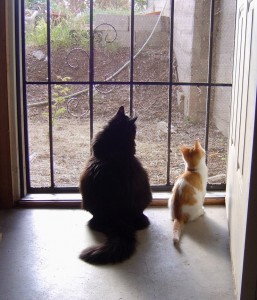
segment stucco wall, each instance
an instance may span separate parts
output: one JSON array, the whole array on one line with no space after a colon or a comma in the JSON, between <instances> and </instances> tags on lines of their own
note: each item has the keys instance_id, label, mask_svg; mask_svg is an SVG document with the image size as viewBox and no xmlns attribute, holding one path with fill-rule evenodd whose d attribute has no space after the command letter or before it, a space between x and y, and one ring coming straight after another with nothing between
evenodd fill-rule
<instances>
[{"instance_id":1,"label":"stucco wall","mask_svg":"<svg viewBox=\"0 0 257 300\"><path fill-rule=\"evenodd\" d=\"M208 60L209 26L210 1L202 0L193 0L189 1L185 0L175 0L174 37L174 50L178 65L178 69L179 81L188 82L207 82ZM215 20L213 38L213 63L212 82L221 83L231 83L234 33L234 24L235 4L233 0L217 0L215 3ZM184 103L182 105L185 115L193 121L199 122L204 121L207 90L206 88L192 87L187 87L183 86L178 94L178 101ZM214 122L217 128L226 136L228 135L228 129L230 109L230 100L231 88L216 88L212 89L211 106L211 118Z\"/></svg>"},{"instance_id":2,"label":"stucco wall","mask_svg":"<svg viewBox=\"0 0 257 300\"><path fill-rule=\"evenodd\" d=\"M178 67L178 80L184 82L206 82L208 69L208 57L210 5L210 1L204 0L174 0L175 5L174 28L174 51ZM234 41L234 25L236 4L234 0L215 0L213 43L212 82L217 83L232 83L232 78L233 55ZM178 89L177 94L178 103L184 111L185 115L195 122L203 122L205 118L207 92L206 88L184 86ZM228 136L228 131L230 115L231 87L225 88L217 87L211 89L211 119L224 136ZM156 10L161 10L166 1L149 0L149 6ZM170 6L169 0L164 11L166 16L169 16Z\"/></svg>"},{"instance_id":3,"label":"stucco wall","mask_svg":"<svg viewBox=\"0 0 257 300\"><path fill-rule=\"evenodd\" d=\"M112 28L106 24L111 24L115 29L117 33L117 37L115 41L122 47L130 47L131 29L130 20L130 16L111 15L101 14L96 14L94 21L94 25L95 27L99 26L98 30L102 31L106 36L108 33L108 39L112 39L114 32ZM135 15L135 22L134 27L135 31L134 35L135 39L135 46L138 48L142 46L145 42L151 33L153 29L156 24L159 17L158 15ZM169 45L169 17L162 16L156 27L152 37L149 43L149 46L156 47L167 45ZM105 25L100 25L104 23Z\"/></svg>"},{"instance_id":4,"label":"stucco wall","mask_svg":"<svg viewBox=\"0 0 257 300\"><path fill-rule=\"evenodd\" d=\"M178 81L182 82L190 82L192 77L191 72L192 54L194 25L194 21L195 1L190 1L182 0L180 1L175 1L174 12L174 49L173 47L175 57L177 62ZM189 114L188 99L190 99L190 86L184 86L177 89L177 98L178 104L187 116Z\"/></svg>"},{"instance_id":5,"label":"stucco wall","mask_svg":"<svg viewBox=\"0 0 257 300\"><path fill-rule=\"evenodd\" d=\"M216 9L217 13L215 17L217 21L215 33L214 55L213 64L213 82L220 83L231 83L232 81L233 52L234 44L235 9L236 7L234 0L219 0ZM231 92L231 88L219 88L221 87L215 89L215 93L211 107L212 111L213 120L217 127L223 134L223 135L228 136L230 113Z\"/></svg>"}]
</instances>

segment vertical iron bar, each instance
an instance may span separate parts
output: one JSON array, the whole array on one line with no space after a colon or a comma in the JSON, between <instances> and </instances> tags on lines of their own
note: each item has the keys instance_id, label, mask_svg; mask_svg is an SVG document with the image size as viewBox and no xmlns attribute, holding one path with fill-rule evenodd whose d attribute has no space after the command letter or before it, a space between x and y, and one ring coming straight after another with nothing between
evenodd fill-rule
<instances>
[{"instance_id":1,"label":"vertical iron bar","mask_svg":"<svg viewBox=\"0 0 257 300\"><path fill-rule=\"evenodd\" d=\"M133 112L134 101L133 96L134 98L133 89L134 71L134 26L135 19L134 16L134 0L131 0L131 13L130 22L131 38L131 42L130 61L130 116L132 116Z\"/></svg>"},{"instance_id":2,"label":"vertical iron bar","mask_svg":"<svg viewBox=\"0 0 257 300\"><path fill-rule=\"evenodd\" d=\"M50 0L47 0L47 65L48 71L47 69L48 75L48 102L49 108L48 106L49 118L49 140L50 160L50 170L51 184L51 188L54 188L55 184L54 179L54 167L53 146L53 132L52 111L52 88L51 83L52 85L51 70L51 25L50 20L51 22L50 13Z\"/></svg>"},{"instance_id":3,"label":"vertical iron bar","mask_svg":"<svg viewBox=\"0 0 257 300\"><path fill-rule=\"evenodd\" d=\"M23 102L23 107L24 129L24 142L25 158L26 172L25 170L26 178L26 189L30 191L31 185L30 171L29 150L28 127L27 103L26 86L26 57L25 53L26 49L25 44L25 5L24 0L22 0L21 3L21 7L18 6L19 1L17 1L17 3L16 11L17 9L16 22L17 25L18 19L21 23L21 31L16 31L16 34L18 42L17 43L19 42L19 34L21 34L21 38L22 72L22 81L21 86L22 84ZM23 159L21 156L20 158L21 168L22 166ZM19 51L17 51L17 59L19 62ZM20 73L20 69L18 69L18 64L17 66L17 74ZM20 139L22 139L22 133L20 128ZM20 10L20 18L17 18L17 15L19 15L19 8ZM20 119L21 117L21 111L20 109L19 113ZM21 181L23 173L21 170ZM18 97L18 103L20 99ZM19 108L19 104L18 104L18 110ZM16 48L17 50L17 45ZM18 85L17 88L18 90Z\"/></svg>"},{"instance_id":4,"label":"vertical iron bar","mask_svg":"<svg viewBox=\"0 0 257 300\"><path fill-rule=\"evenodd\" d=\"M93 137L93 131L94 133L93 126L94 122L93 117L94 119L93 104L93 100L94 80L94 41L93 16L93 12L94 6L93 8L94 1L92 0L90 0L90 49L89 68L89 99L90 119L90 141L92 141Z\"/></svg>"},{"instance_id":5,"label":"vertical iron bar","mask_svg":"<svg viewBox=\"0 0 257 300\"><path fill-rule=\"evenodd\" d=\"M170 35L169 56L170 60L169 69L169 82L170 80L168 95L168 131L167 152L167 185L171 184L170 183L170 162L171 142L171 121L172 105L172 101L173 81L173 38L174 18L174 0L171 0L170 5Z\"/></svg>"},{"instance_id":6,"label":"vertical iron bar","mask_svg":"<svg viewBox=\"0 0 257 300\"><path fill-rule=\"evenodd\" d=\"M210 109L211 91L212 71L212 67L213 43L213 39L214 19L214 0L211 0L210 9L210 22L209 41L208 61L208 83L207 90L206 109L205 129L205 140L206 160L206 164L208 160L208 149L209 129Z\"/></svg>"}]
</instances>

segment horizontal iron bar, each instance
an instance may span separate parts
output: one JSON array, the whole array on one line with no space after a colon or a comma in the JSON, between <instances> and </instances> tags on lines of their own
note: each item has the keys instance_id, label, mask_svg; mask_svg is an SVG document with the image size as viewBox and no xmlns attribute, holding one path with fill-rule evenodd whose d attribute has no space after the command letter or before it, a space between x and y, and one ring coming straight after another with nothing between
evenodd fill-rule
<instances>
[{"instance_id":1,"label":"horizontal iron bar","mask_svg":"<svg viewBox=\"0 0 257 300\"><path fill-rule=\"evenodd\" d=\"M52 188L50 187L34 188L32 187L28 189L28 193L38 194L41 193L79 193L79 188L77 187L56 187ZM171 185L155 185L151 186L151 190L154 192L171 191L173 187L172 183ZM226 187L226 185L222 183L223 184L207 184L207 191L225 191Z\"/></svg>"},{"instance_id":2,"label":"horizontal iron bar","mask_svg":"<svg viewBox=\"0 0 257 300\"><path fill-rule=\"evenodd\" d=\"M152 85L171 86L169 85L176 86L199 86L224 87L232 87L232 83L217 83L189 82L142 82L134 81L133 84L136 85ZM91 84L98 85L129 85L132 83L128 81L121 81L113 82L115 81L110 82L102 81L96 81L92 82L88 81L75 82L65 81L53 81L49 84L60 84L67 85L65 84L72 85L87 85ZM27 81L26 84L29 85L46 85L50 83L48 82L40 82L42 81L37 82L31 81Z\"/></svg>"}]
</instances>

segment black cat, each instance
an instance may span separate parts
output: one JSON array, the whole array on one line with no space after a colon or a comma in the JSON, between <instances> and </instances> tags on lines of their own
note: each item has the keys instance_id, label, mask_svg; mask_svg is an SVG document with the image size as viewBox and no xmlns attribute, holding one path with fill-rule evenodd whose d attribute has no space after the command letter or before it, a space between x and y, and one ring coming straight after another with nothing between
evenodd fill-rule
<instances>
[{"instance_id":1,"label":"black cat","mask_svg":"<svg viewBox=\"0 0 257 300\"><path fill-rule=\"evenodd\" d=\"M80 180L80 190L82 194L82 208L90 212L93 217L88 224L91 229L104 233L107 237L106 242L97 246L91 247L82 251L80 258L88 263L99 264L117 263L129 258L134 253L136 246L135 231L141 229L146 228L149 224L149 220L143 213L144 209L148 206L152 199L148 177L146 172L139 161L135 156L135 146L136 127L135 122L137 118L130 118L125 115L124 108L122 105L116 114L109 122L102 131L97 134L92 145L92 156L89 160L83 173Z\"/></svg>"}]
</instances>

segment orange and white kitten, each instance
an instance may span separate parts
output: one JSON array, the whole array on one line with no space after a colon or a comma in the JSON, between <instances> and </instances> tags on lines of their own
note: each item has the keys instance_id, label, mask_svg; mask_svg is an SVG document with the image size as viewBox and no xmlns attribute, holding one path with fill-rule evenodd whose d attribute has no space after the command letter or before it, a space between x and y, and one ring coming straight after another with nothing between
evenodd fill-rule
<instances>
[{"instance_id":1,"label":"orange and white kitten","mask_svg":"<svg viewBox=\"0 0 257 300\"><path fill-rule=\"evenodd\" d=\"M185 171L176 181L169 200L169 205L172 221L173 219L173 240L174 244L178 243L180 239L181 233L184 223L195 220L200 216L204 214L203 204L205 199L208 171L205 160L205 150L201 147L200 142L196 139L195 145L191 147L181 146L181 150L185 164Z\"/></svg>"}]
</instances>

